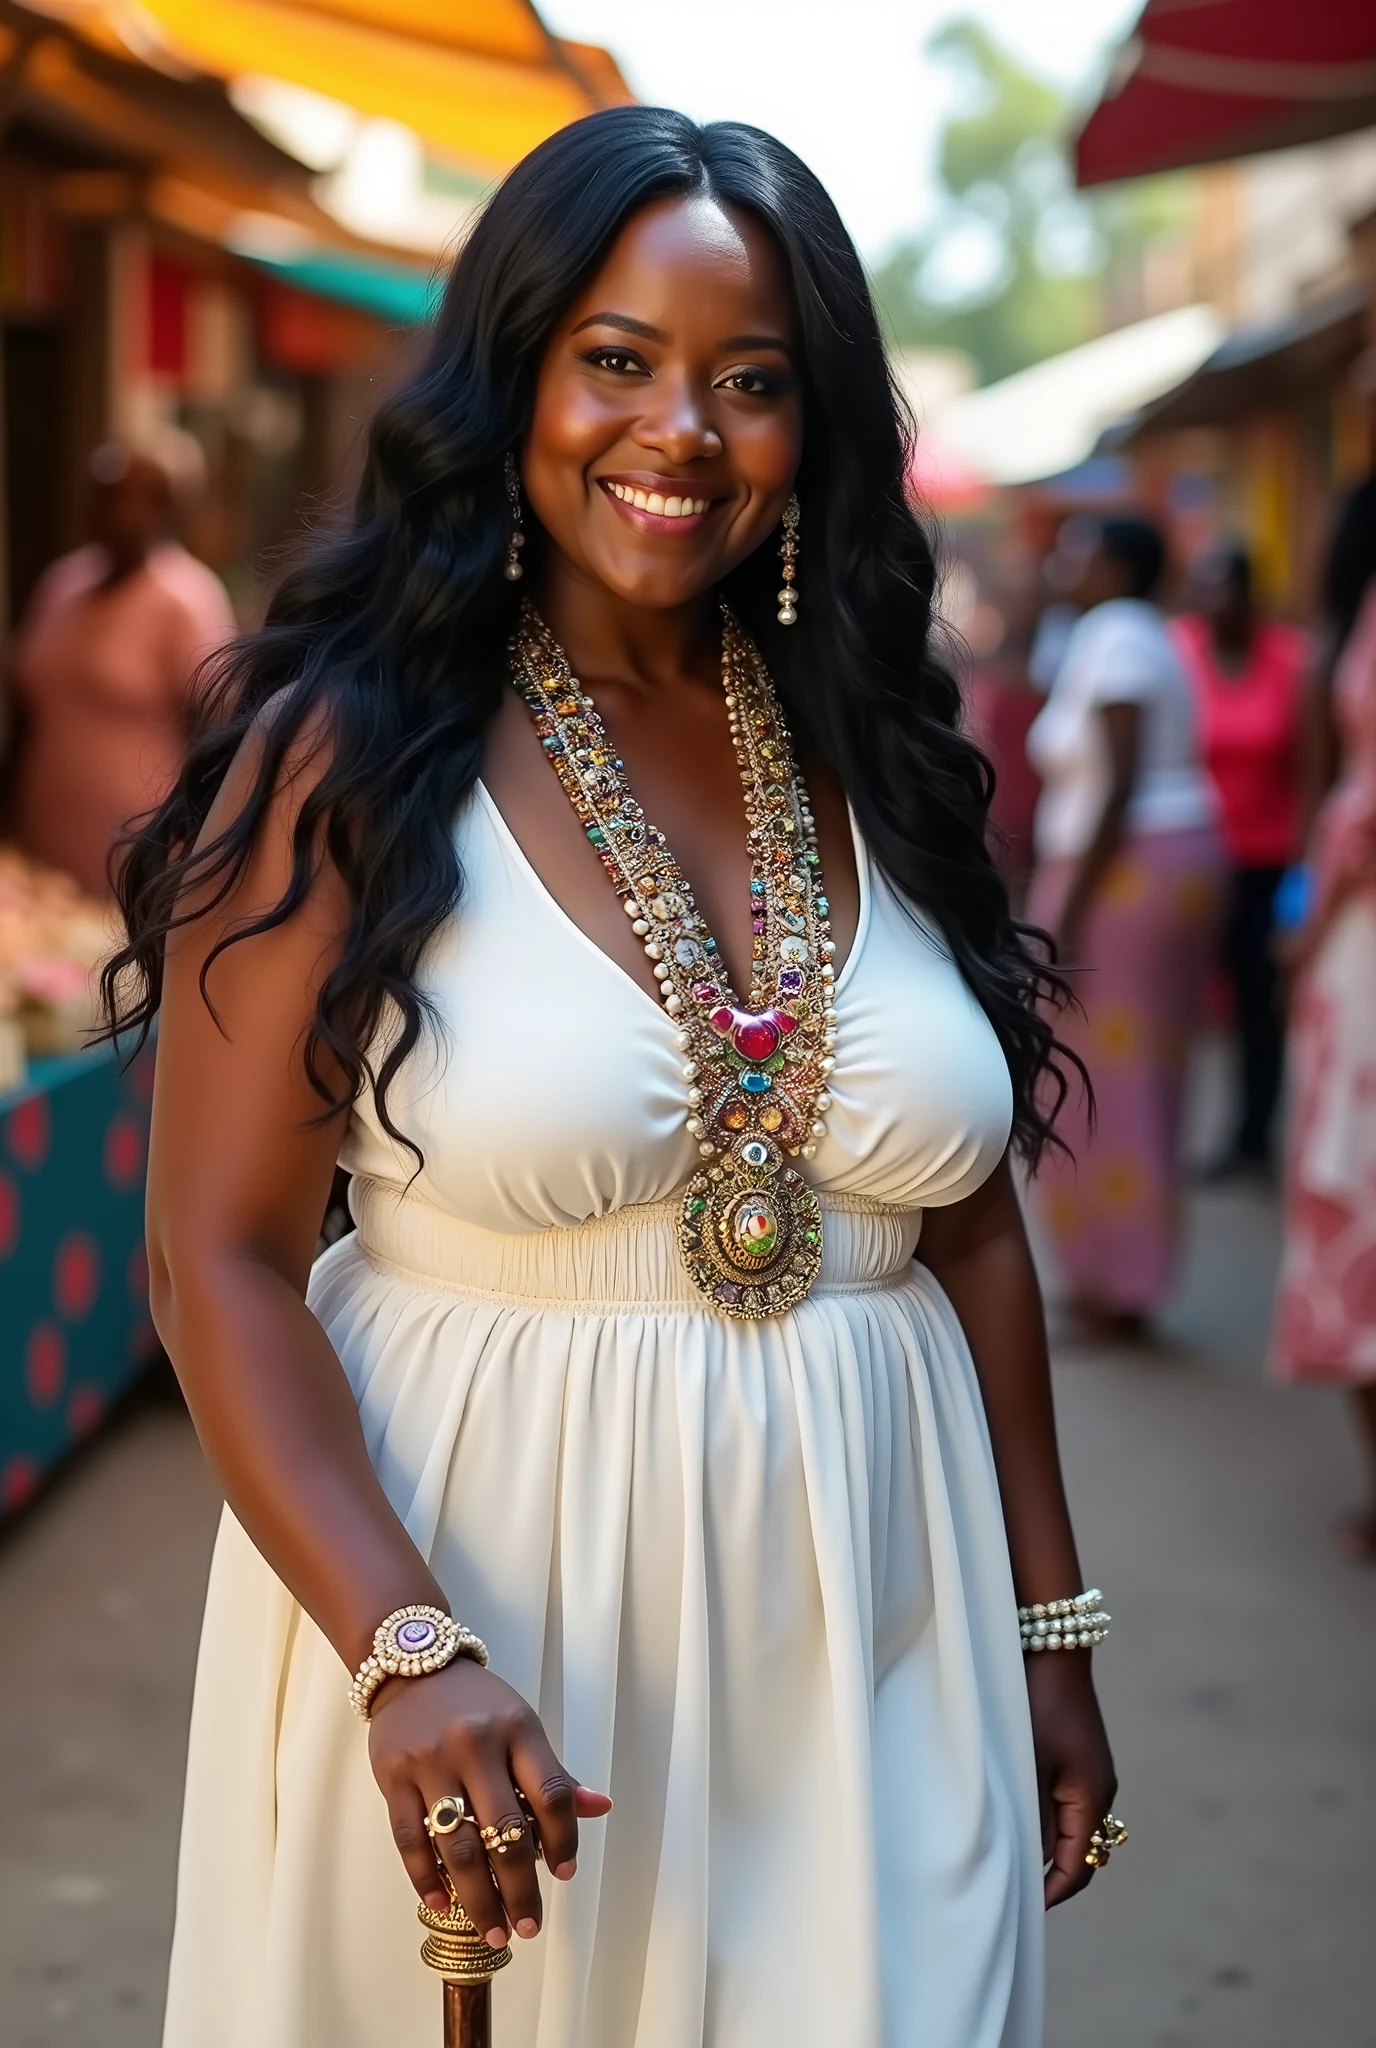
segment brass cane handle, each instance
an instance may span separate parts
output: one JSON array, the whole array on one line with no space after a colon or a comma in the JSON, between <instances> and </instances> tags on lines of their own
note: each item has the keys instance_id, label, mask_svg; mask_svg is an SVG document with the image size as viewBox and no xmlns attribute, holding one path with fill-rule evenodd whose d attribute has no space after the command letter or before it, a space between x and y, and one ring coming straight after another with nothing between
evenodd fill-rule
<instances>
[{"instance_id":1,"label":"brass cane handle","mask_svg":"<svg viewBox=\"0 0 1376 2048\"><path fill-rule=\"evenodd\" d=\"M420 1952L422 1961L450 1983L465 1985L486 1984L511 1961L512 1950L509 1943L501 1948L493 1948L475 1926L456 1899L451 1896L451 1908L448 1914L437 1913L422 1902L418 1907L418 1918L426 1933Z\"/></svg>"}]
</instances>

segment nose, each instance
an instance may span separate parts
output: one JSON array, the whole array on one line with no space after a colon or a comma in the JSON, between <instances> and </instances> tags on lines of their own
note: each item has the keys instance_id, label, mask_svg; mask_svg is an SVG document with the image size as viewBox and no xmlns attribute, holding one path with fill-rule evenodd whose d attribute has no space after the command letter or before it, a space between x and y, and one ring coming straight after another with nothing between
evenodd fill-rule
<instances>
[{"instance_id":1,"label":"nose","mask_svg":"<svg viewBox=\"0 0 1376 2048\"><path fill-rule=\"evenodd\" d=\"M637 423L634 438L640 446L657 451L675 464L684 464L720 454L723 440L711 420L705 394L699 391L690 377L672 377L662 372L646 389L648 402Z\"/></svg>"}]
</instances>

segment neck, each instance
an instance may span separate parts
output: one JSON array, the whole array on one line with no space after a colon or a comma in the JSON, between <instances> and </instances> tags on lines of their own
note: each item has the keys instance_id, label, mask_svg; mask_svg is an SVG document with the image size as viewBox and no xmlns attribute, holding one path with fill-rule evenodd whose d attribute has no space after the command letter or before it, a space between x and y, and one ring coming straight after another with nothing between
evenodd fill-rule
<instances>
[{"instance_id":1,"label":"neck","mask_svg":"<svg viewBox=\"0 0 1376 2048\"><path fill-rule=\"evenodd\" d=\"M721 658L720 614L714 594L709 591L681 606L649 607L622 599L571 565L551 563L532 589L532 602L567 655L572 671L587 683L614 681L630 689L647 693L685 679L716 681Z\"/></svg>"}]
</instances>

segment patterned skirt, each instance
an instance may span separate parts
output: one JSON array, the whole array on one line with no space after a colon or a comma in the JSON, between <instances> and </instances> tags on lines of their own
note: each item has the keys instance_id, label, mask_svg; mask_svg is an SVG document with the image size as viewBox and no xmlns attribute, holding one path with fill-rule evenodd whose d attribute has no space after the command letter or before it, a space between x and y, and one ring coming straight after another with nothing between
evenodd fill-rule
<instances>
[{"instance_id":1,"label":"patterned skirt","mask_svg":"<svg viewBox=\"0 0 1376 2048\"><path fill-rule=\"evenodd\" d=\"M1336 913L1295 994L1289 1044L1289 1116L1284 1249L1275 1323L1272 1366L1280 1379L1355 1384L1376 1381L1376 890L1368 889L1350 897Z\"/></svg>"},{"instance_id":2,"label":"patterned skirt","mask_svg":"<svg viewBox=\"0 0 1376 2048\"><path fill-rule=\"evenodd\" d=\"M1179 1230L1180 1134L1185 1066L1215 945L1225 870L1217 838L1210 829L1139 835L1120 850L1088 912L1072 979L1080 1009L1060 1013L1057 1036L1079 1054L1091 1076L1096 1101L1093 1129L1083 1091L1076 1082L1056 1126L1070 1154L1048 1153L1035 1182L1035 1198L1067 1293L1114 1312L1141 1313L1160 1307L1173 1283ZM1034 878L1028 909L1030 922L1053 927L1079 862L1068 860L1043 864Z\"/></svg>"}]
</instances>

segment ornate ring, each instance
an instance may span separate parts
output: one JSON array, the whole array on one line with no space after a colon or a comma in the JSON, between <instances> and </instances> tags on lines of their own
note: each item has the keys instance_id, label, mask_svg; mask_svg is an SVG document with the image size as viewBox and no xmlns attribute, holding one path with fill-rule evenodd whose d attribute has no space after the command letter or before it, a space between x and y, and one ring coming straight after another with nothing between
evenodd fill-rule
<instances>
[{"instance_id":1,"label":"ornate ring","mask_svg":"<svg viewBox=\"0 0 1376 2048\"><path fill-rule=\"evenodd\" d=\"M1085 1859L1087 1865L1095 1869L1105 1866L1109 1860L1111 1852L1127 1842L1129 1838L1128 1830L1112 1812L1105 1815L1091 1837L1089 1849Z\"/></svg>"},{"instance_id":2,"label":"ornate ring","mask_svg":"<svg viewBox=\"0 0 1376 2048\"><path fill-rule=\"evenodd\" d=\"M466 1821L472 1819L463 1794L441 1796L430 1808L425 1818L424 1825L432 1840L436 1837L453 1833Z\"/></svg>"},{"instance_id":3,"label":"ornate ring","mask_svg":"<svg viewBox=\"0 0 1376 2048\"><path fill-rule=\"evenodd\" d=\"M480 1838L489 1855L494 1854L501 1855L506 1853L509 1846L522 1840L526 1831L526 1823L524 1819L518 1822L512 1821L502 1826L491 1825L479 1829Z\"/></svg>"}]
</instances>

